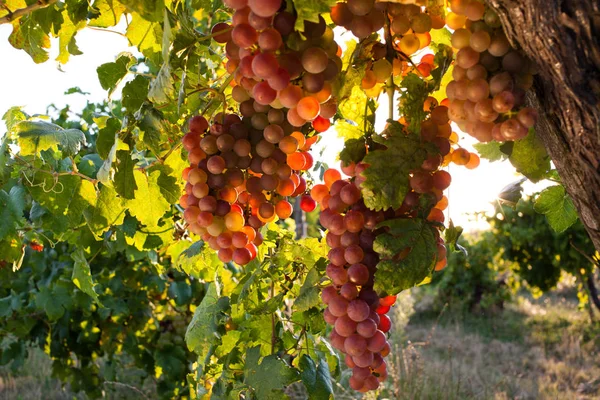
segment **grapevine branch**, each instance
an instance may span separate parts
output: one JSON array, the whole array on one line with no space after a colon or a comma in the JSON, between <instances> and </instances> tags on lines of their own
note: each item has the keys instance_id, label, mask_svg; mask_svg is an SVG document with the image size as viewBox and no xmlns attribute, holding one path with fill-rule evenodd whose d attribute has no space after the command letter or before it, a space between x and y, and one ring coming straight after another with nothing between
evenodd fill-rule
<instances>
[{"instance_id":1,"label":"grapevine branch","mask_svg":"<svg viewBox=\"0 0 600 400\"><path fill-rule=\"evenodd\" d=\"M8 12L8 14L0 18L0 24L9 23L21 17L29 14L37 10L45 8L57 2L57 0L39 0L33 4L23 8L14 11L10 11L5 5L4 7Z\"/></svg>"},{"instance_id":2,"label":"grapevine branch","mask_svg":"<svg viewBox=\"0 0 600 400\"><path fill-rule=\"evenodd\" d=\"M393 45L393 39L390 28L390 18L386 15L384 30L385 39L386 43L386 58L389 63L393 66L393 62L395 58L396 52ZM388 96L389 101L388 110L388 121L393 121L394 111L394 96L396 88L394 82L393 68L392 73L388 79L386 83L386 89Z\"/></svg>"}]
</instances>

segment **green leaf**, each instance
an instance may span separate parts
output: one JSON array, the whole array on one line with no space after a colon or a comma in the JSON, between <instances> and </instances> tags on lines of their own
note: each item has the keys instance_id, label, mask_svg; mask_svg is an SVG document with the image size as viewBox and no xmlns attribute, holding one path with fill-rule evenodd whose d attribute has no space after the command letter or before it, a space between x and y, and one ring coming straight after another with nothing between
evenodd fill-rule
<instances>
[{"instance_id":1,"label":"green leaf","mask_svg":"<svg viewBox=\"0 0 600 400\"><path fill-rule=\"evenodd\" d=\"M90 266L86 259L82 248L78 248L75 252L71 254L71 258L73 259L74 263L72 278L73 283L81 290L92 298L98 305L102 306L102 305L94 288L95 285L91 273Z\"/></svg>"},{"instance_id":2,"label":"green leaf","mask_svg":"<svg viewBox=\"0 0 600 400\"><path fill-rule=\"evenodd\" d=\"M126 202L126 206L129 208L129 212L143 224L149 227L154 227L158 225L158 221L163 217L165 213L171 209L171 205L163 196L157 181L161 174L158 170L148 174L136 169L133 174L137 187L134 198Z\"/></svg>"},{"instance_id":3,"label":"green leaf","mask_svg":"<svg viewBox=\"0 0 600 400\"><path fill-rule=\"evenodd\" d=\"M83 214L90 228L93 233L100 234L104 232L114 225L122 225L125 215L125 210L121 200L114 189L106 185L102 185L97 198L93 206L85 210Z\"/></svg>"},{"instance_id":4,"label":"green leaf","mask_svg":"<svg viewBox=\"0 0 600 400\"><path fill-rule=\"evenodd\" d=\"M97 139L96 140L96 149L101 158L105 160L108 158L109 154L117 139L117 134L120 130L121 126L121 122L118 118L111 117L106 120L106 124L103 128L99 130Z\"/></svg>"},{"instance_id":5,"label":"green leaf","mask_svg":"<svg viewBox=\"0 0 600 400\"><path fill-rule=\"evenodd\" d=\"M418 135L406 134L402 126L394 121L386 130L387 139L382 136L374 136L373 141L385 145L388 149L371 151L364 158L364 162L370 165L363 173L366 179L361 186L365 204L369 208L375 210L384 210L390 208L398 209L402 204L405 196L409 190L409 173L414 169L419 168L432 150L428 151L427 145L422 143Z\"/></svg>"},{"instance_id":6,"label":"green leaf","mask_svg":"<svg viewBox=\"0 0 600 400\"><path fill-rule=\"evenodd\" d=\"M309 400L326 400L333 399L333 389L331 383L331 378L328 365L325 359L321 357L318 367L309 355L303 354L300 359L298 367L301 371L301 378L307 390Z\"/></svg>"},{"instance_id":7,"label":"green leaf","mask_svg":"<svg viewBox=\"0 0 600 400\"><path fill-rule=\"evenodd\" d=\"M221 314L229 309L229 297L220 297L218 285L216 282L210 284L208 290L201 303L196 309L193 317L187 329L185 336L186 343L189 350L195 352L199 357L199 359L204 359L208 353L210 348L218 343L221 337L218 331L219 323Z\"/></svg>"},{"instance_id":8,"label":"green leaf","mask_svg":"<svg viewBox=\"0 0 600 400\"><path fill-rule=\"evenodd\" d=\"M171 72L171 68L167 61L162 66L157 76L151 84L148 94L148 99L155 104L162 104L170 102L175 96L174 80Z\"/></svg>"},{"instance_id":9,"label":"green leaf","mask_svg":"<svg viewBox=\"0 0 600 400\"><path fill-rule=\"evenodd\" d=\"M155 53L160 53L162 46L162 24L144 19L138 12L131 13L132 19L126 31L126 35L131 45L137 47L139 51L147 57L152 58ZM162 8L161 10L160 18L162 18Z\"/></svg>"},{"instance_id":10,"label":"green leaf","mask_svg":"<svg viewBox=\"0 0 600 400\"><path fill-rule=\"evenodd\" d=\"M363 160L363 159L366 154L366 147L364 139L350 139L345 141L343 150L340 152L339 156L340 160L344 162L345 165L348 165L352 163L357 163Z\"/></svg>"},{"instance_id":11,"label":"green leaf","mask_svg":"<svg viewBox=\"0 0 600 400\"><path fill-rule=\"evenodd\" d=\"M13 186L8 194L5 190L0 190L0 239L3 239L15 231L23 215L25 204L25 192L22 186Z\"/></svg>"},{"instance_id":12,"label":"green leaf","mask_svg":"<svg viewBox=\"0 0 600 400\"><path fill-rule=\"evenodd\" d=\"M487 143L477 143L472 146L478 151L481 158L484 158L492 162L497 161L503 160L507 158L507 154L502 151L501 146L502 144L496 141L492 141Z\"/></svg>"},{"instance_id":13,"label":"green leaf","mask_svg":"<svg viewBox=\"0 0 600 400\"><path fill-rule=\"evenodd\" d=\"M63 286L54 285L51 289L46 286L42 286L36 295L35 298L36 307L46 313L49 319L53 321L58 319L64 315L66 309L71 307L73 302L71 293Z\"/></svg>"},{"instance_id":14,"label":"green leaf","mask_svg":"<svg viewBox=\"0 0 600 400\"><path fill-rule=\"evenodd\" d=\"M18 136L18 140L21 155L32 155L48 149L61 150L64 156L69 156L77 154L80 150L82 145L86 144L85 134L81 130L75 129L64 129L57 125L43 121L21 121L15 127L15 131Z\"/></svg>"},{"instance_id":15,"label":"green leaf","mask_svg":"<svg viewBox=\"0 0 600 400\"><path fill-rule=\"evenodd\" d=\"M537 182L542 179L544 179L551 168L550 163L550 159L540 139L538 138L534 129L530 129L528 136L523 139L515 141L511 154L509 159L518 172L529 178L533 182Z\"/></svg>"},{"instance_id":16,"label":"green leaf","mask_svg":"<svg viewBox=\"0 0 600 400\"><path fill-rule=\"evenodd\" d=\"M445 244L449 247L451 252L462 252L466 256L468 256L468 251L462 246L458 244L458 241L463 232L463 228L459 226L457 228L454 224L452 220L450 220L448 228L445 231Z\"/></svg>"},{"instance_id":17,"label":"green leaf","mask_svg":"<svg viewBox=\"0 0 600 400\"><path fill-rule=\"evenodd\" d=\"M42 63L48 60L49 56L47 51L50 47L50 38L38 23L33 19L31 15L26 15L12 22L13 27L13 31L8 39L10 44L17 49L23 50L29 54L35 63Z\"/></svg>"},{"instance_id":18,"label":"green leaf","mask_svg":"<svg viewBox=\"0 0 600 400\"><path fill-rule=\"evenodd\" d=\"M320 304L320 289L318 286L320 279L320 275L317 268L312 268L308 273L297 297L294 303L294 307L296 311L303 312Z\"/></svg>"},{"instance_id":19,"label":"green leaf","mask_svg":"<svg viewBox=\"0 0 600 400\"><path fill-rule=\"evenodd\" d=\"M260 355L260 345L247 350L244 371L244 382L254 389L254 393L257 399L266 400L281 400L286 386L298 379L298 373L295 369L291 368L275 355L270 355L263 358L259 365Z\"/></svg>"},{"instance_id":20,"label":"green leaf","mask_svg":"<svg viewBox=\"0 0 600 400\"><path fill-rule=\"evenodd\" d=\"M160 153L160 145L166 141L166 134L168 130L167 124L163 117L162 113L153 108L145 110L143 118L139 124L139 128L143 131L143 142L156 153Z\"/></svg>"},{"instance_id":21,"label":"green leaf","mask_svg":"<svg viewBox=\"0 0 600 400\"><path fill-rule=\"evenodd\" d=\"M131 157L130 151L126 150L118 150L116 158L116 171L114 177L114 188L119 195L126 199L133 199L135 195L135 191L137 188L136 182L134 176L134 169L136 162Z\"/></svg>"},{"instance_id":22,"label":"green leaf","mask_svg":"<svg viewBox=\"0 0 600 400\"><path fill-rule=\"evenodd\" d=\"M137 60L131 53L124 52L119 54L115 62L106 63L99 66L97 69L98 78L103 89L108 91L109 98L118 85L129 72L129 68L136 64Z\"/></svg>"},{"instance_id":23,"label":"green leaf","mask_svg":"<svg viewBox=\"0 0 600 400\"><path fill-rule=\"evenodd\" d=\"M514 209L517 205L518 201L522 198L523 184L528 178L523 178L511 183L503 188L498 195L497 199L501 204L505 204Z\"/></svg>"},{"instance_id":24,"label":"green leaf","mask_svg":"<svg viewBox=\"0 0 600 400\"><path fill-rule=\"evenodd\" d=\"M395 295L401 291L412 287L420 283L431 273L437 257L437 243L434 227L426 221L421 219L394 219L381 223L379 227L389 227L389 231L378 235L374 244L374 249L380 256L381 260L376 267L374 290L381 295Z\"/></svg>"},{"instance_id":25,"label":"green leaf","mask_svg":"<svg viewBox=\"0 0 600 400\"><path fill-rule=\"evenodd\" d=\"M325 13L329 13L332 7L336 4L337 0L293 0L294 8L297 13L297 19L295 25L295 29L299 31L304 31L304 21L319 22L319 15Z\"/></svg>"},{"instance_id":26,"label":"green leaf","mask_svg":"<svg viewBox=\"0 0 600 400\"><path fill-rule=\"evenodd\" d=\"M211 249L202 241L198 241L190 246L179 254L175 259L175 265L189 275L195 277L205 277L209 280L212 280L218 268L223 265L215 252Z\"/></svg>"},{"instance_id":27,"label":"green leaf","mask_svg":"<svg viewBox=\"0 0 600 400\"><path fill-rule=\"evenodd\" d=\"M402 79L400 86L403 90L400 96L400 107L399 109L400 115L405 117L409 123L408 129L413 133L420 134L421 122L426 119L427 113L423 110L423 105L430 92L430 88L427 82L414 73L409 73Z\"/></svg>"},{"instance_id":28,"label":"green leaf","mask_svg":"<svg viewBox=\"0 0 600 400\"><path fill-rule=\"evenodd\" d=\"M2 118L5 122L5 124L9 133L13 131L13 129L19 122L27 120L30 117L22 111L20 106L14 106L5 112Z\"/></svg>"},{"instance_id":29,"label":"green leaf","mask_svg":"<svg viewBox=\"0 0 600 400\"><path fill-rule=\"evenodd\" d=\"M59 54L55 60L63 64L68 62L70 55L79 55L83 53L78 48L75 41L75 36L78 31L86 27L86 22L82 21L75 23L70 19L69 13L63 13L64 22L62 24L59 33ZM87 2L84 2L85 8L87 12Z\"/></svg>"},{"instance_id":30,"label":"green leaf","mask_svg":"<svg viewBox=\"0 0 600 400\"><path fill-rule=\"evenodd\" d=\"M37 174L28 190L34 200L44 207L52 218L45 216L41 218L48 221L47 225L56 233L61 233L66 231L71 227L76 227L81 225L84 211L96 203L96 193L93 185L89 180L84 180L77 176L60 176L57 182L50 174Z\"/></svg>"},{"instance_id":31,"label":"green leaf","mask_svg":"<svg viewBox=\"0 0 600 400\"><path fill-rule=\"evenodd\" d=\"M555 185L547 188L541 192L535 201L534 207L535 211L546 216L548 222L553 230L558 233L562 233L577 221L578 215L574 205L571 199L562 185Z\"/></svg>"},{"instance_id":32,"label":"green leaf","mask_svg":"<svg viewBox=\"0 0 600 400\"><path fill-rule=\"evenodd\" d=\"M88 15L88 0L66 0L66 9L70 20L71 20L75 23L86 20Z\"/></svg>"},{"instance_id":33,"label":"green leaf","mask_svg":"<svg viewBox=\"0 0 600 400\"><path fill-rule=\"evenodd\" d=\"M122 103L129 113L133 114L140 108L146 99L148 94L149 81L147 78L140 75L138 75L131 81L126 83L123 89L122 94Z\"/></svg>"}]
</instances>

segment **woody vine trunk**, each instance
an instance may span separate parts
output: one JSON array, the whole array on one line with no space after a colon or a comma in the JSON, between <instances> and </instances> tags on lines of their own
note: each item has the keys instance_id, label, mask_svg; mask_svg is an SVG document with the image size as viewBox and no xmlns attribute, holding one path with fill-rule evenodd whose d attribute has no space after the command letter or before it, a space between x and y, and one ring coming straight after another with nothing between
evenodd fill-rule
<instances>
[{"instance_id":1,"label":"woody vine trunk","mask_svg":"<svg viewBox=\"0 0 600 400\"><path fill-rule=\"evenodd\" d=\"M563 181L596 248L600 251L600 44L600 0L488 0L488 4L498 12L509 40L524 51L539 66L539 75L535 77L534 92L528 99L540 112L540 120L536 128Z\"/></svg>"}]
</instances>

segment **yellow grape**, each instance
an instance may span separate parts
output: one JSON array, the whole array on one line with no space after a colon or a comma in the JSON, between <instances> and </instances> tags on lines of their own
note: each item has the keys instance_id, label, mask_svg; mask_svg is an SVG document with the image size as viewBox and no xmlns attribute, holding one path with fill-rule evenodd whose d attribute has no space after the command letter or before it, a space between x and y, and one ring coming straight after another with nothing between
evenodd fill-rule
<instances>
[{"instance_id":1,"label":"yellow grape","mask_svg":"<svg viewBox=\"0 0 600 400\"><path fill-rule=\"evenodd\" d=\"M404 35L400 41L400 49L403 53L407 55L411 55L418 51L421 45L418 37L414 34Z\"/></svg>"},{"instance_id":2,"label":"yellow grape","mask_svg":"<svg viewBox=\"0 0 600 400\"><path fill-rule=\"evenodd\" d=\"M460 28L464 27L467 19L464 15L460 15L453 12L451 12L446 15L446 23L448 27L454 30L460 29Z\"/></svg>"},{"instance_id":3,"label":"yellow grape","mask_svg":"<svg viewBox=\"0 0 600 400\"><path fill-rule=\"evenodd\" d=\"M381 83L385 82L391 75L393 70L392 66L387 59L384 58L377 61L373 64L373 68L372 70L376 79L376 82Z\"/></svg>"},{"instance_id":4,"label":"yellow grape","mask_svg":"<svg viewBox=\"0 0 600 400\"><path fill-rule=\"evenodd\" d=\"M235 232L240 231L243 227L245 223L244 217L240 214L235 212L229 212L225 217L225 225L227 229L233 232Z\"/></svg>"}]
</instances>

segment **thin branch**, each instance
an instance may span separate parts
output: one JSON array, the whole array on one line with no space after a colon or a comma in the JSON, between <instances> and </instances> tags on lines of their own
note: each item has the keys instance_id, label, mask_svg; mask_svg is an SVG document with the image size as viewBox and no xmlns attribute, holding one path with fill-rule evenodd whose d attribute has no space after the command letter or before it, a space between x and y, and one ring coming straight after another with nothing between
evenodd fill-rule
<instances>
[{"instance_id":1,"label":"thin branch","mask_svg":"<svg viewBox=\"0 0 600 400\"><path fill-rule=\"evenodd\" d=\"M57 2L57 0L38 0L37 2L31 5L24 8L15 10L0 18L0 24L9 23L21 17L29 14L35 11L40 9L45 8Z\"/></svg>"}]
</instances>

